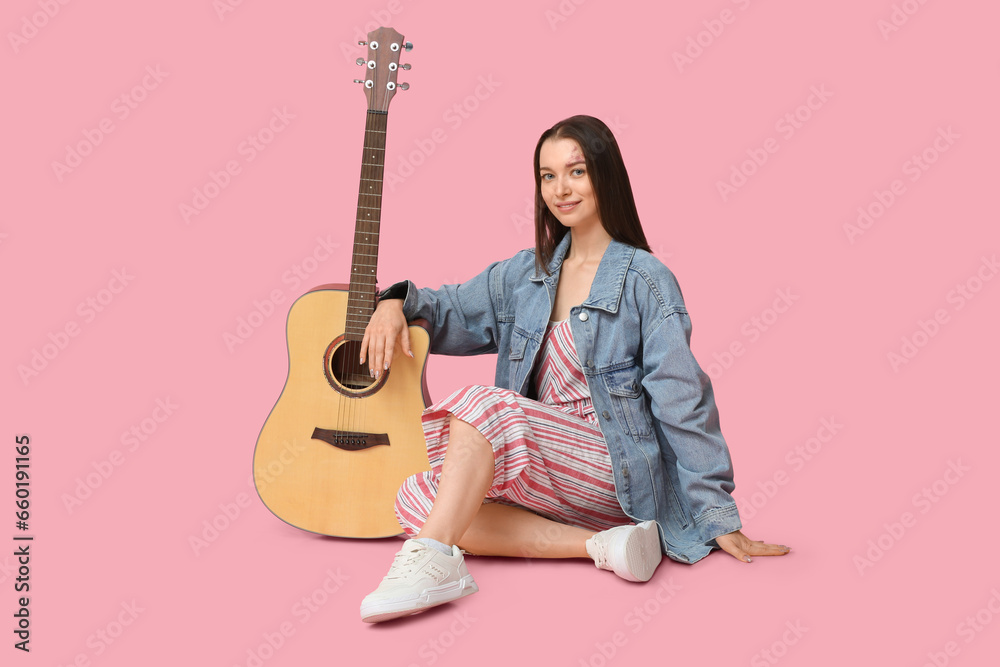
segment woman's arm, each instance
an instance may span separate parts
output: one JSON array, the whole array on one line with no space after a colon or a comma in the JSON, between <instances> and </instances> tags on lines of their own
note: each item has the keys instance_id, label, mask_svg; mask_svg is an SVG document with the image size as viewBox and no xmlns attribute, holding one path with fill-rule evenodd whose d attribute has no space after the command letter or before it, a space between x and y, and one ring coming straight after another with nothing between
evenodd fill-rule
<instances>
[{"instance_id":1,"label":"woman's arm","mask_svg":"<svg viewBox=\"0 0 1000 667\"><path fill-rule=\"evenodd\" d=\"M677 475L700 534L705 543L713 541L723 550L742 561L751 562L751 556L783 555L790 550L786 546L750 540L740 530L742 526L735 501L731 495L735 487L730 452L721 432L719 416L710 379L699 366L690 349L691 324L680 290L672 273L668 271L656 282L655 299L646 300L647 306L656 301L656 310L648 308L645 314L652 319L643 325L643 384L650 396L653 415L660 423L676 461Z\"/></svg>"},{"instance_id":2,"label":"woman's arm","mask_svg":"<svg viewBox=\"0 0 1000 667\"><path fill-rule=\"evenodd\" d=\"M478 275L458 285L445 285L436 290L416 287L412 282L406 281L392 286L378 303L366 329L362 344L361 364L366 357L371 360L370 367L377 376L390 367L397 342L404 353L412 356L407 325L407 321L423 318L431 325L431 352L452 355L469 355L496 352L498 339L497 312L503 307L501 277L506 262L495 262Z\"/></svg>"}]
</instances>

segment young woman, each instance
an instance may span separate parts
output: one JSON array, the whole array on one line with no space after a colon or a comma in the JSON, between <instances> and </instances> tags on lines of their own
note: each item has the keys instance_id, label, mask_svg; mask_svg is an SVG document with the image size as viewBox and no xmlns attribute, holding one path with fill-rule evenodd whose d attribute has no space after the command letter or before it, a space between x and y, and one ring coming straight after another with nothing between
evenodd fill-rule
<instances>
[{"instance_id":1,"label":"young woman","mask_svg":"<svg viewBox=\"0 0 1000 667\"><path fill-rule=\"evenodd\" d=\"M691 325L676 278L650 251L638 218L628 176L615 138L603 122L585 115L561 121L542 134L534 151L536 247L494 264L466 283L428 290L403 281L384 291L362 342L362 364L366 355L372 368L389 370L396 347L411 355L406 321L424 317L432 326L432 352L458 355L498 353L495 387L469 386L427 409L422 417L432 471L410 477L399 491L395 511L408 537L378 588L361 602L362 620L373 623L407 615L478 591L462 554L546 558L591 557L597 566L632 581L648 581L664 554L675 560L692 564L717 547L748 563L756 555L784 555L789 547L748 540L740 531L729 450L722 436L711 384L689 350Z\"/></svg>"}]
</instances>

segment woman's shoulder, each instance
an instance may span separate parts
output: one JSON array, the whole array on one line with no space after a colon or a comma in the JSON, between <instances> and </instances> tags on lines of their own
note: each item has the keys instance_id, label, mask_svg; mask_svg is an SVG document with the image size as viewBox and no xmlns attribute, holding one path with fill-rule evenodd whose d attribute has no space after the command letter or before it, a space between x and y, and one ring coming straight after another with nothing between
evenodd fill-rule
<instances>
[{"instance_id":1,"label":"woman's shoulder","mask_svg":"<svg viewBox=\"0 0 1000 667\"><path fill-rule=\"evenodd\" d=\"M673 271L661 260L650 252L639 248L635 248L629 267L629 273L632 277L634 293L638 295L648 294L657 300L662 308L671 309L684 309L684 302L679 283Z\"/></svg>"},{"instance_id":2,"label":"woman's shoulder","mask_svg":"<svg viewBox=\"0 0 1000 667\"><path fill-rule=\"evenodd\" d=\"M521 250L506 259L494 262L493 266L499 267L507 277L515 279L521 278L524 274L529 273L534 276L536 251L534 247L529 247Z\"/></svg>"}]
</instances>

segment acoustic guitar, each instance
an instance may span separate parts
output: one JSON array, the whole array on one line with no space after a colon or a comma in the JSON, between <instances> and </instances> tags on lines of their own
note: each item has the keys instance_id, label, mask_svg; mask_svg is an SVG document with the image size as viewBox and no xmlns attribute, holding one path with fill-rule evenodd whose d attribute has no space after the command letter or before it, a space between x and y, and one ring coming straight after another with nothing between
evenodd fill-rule
<instances>
[{"instance_id":1,"label":"acoustic guitar","mask_svg":"<svg viewBox=\"0 0 1000 667\"><path fill-rule=\"evenodd\" d=\"M263 502L276 516L295 527L325 535L361 538L390 537L403 532L394 514L395 495L406 477L430 469L420 419L421 411L430 403L425 374L430 338L425 321L409 325L413 359L396 349L391 370L374 381L366 364L359 364L360 344L376 300L376 276L388 107L397 90L409 87L397 81L401 53L412 48L394 28L381 27L367 34L367 59L357 58L366 69L366 78L355 81L363 84L368 103L351 270L349 284L320 285L296 300L289 312L287 324L289 367L287 381L257 440L253 462L255 486Z\"/></svg>"}]
</instances>

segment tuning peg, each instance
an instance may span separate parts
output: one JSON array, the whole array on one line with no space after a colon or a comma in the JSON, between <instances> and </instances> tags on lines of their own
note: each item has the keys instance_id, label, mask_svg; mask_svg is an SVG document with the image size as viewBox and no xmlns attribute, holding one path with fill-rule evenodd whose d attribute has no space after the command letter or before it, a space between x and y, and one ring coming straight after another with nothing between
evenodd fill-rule
<instances>
[{"instance_id":1,"label":"tuning peg","mask_svg":"<svg viewBox=\"0 0 1000 667\"><path fill-rule=\"evenodd\" d=\"M412 50L413 46L414 45L410 42L406 42L404 45L405 50L408 51Z\"/></svg>"},{"instance_id":2,"label":"tuning peg","mask_svg":"<svg viewBox=\"0 0 1000 667\"><path fill-rule=\"evenodd\" d=\"M409 88L409 84L405 82L398 84L398 88L402 90L406 90Z\"/></svg>"},{"instance_id":3,"label":"tuning peg","mask_svg":"<svg viewBox=\"0 0 1000 667\"><path fill-rule=\"evenodd\" d=\"M366 41L359 41L358 44L362 46L365 46L369 43Z\"/></svg>"},{"instance_id":4,"label":"tuning peg","mask_svg":"<svg viewBox=\"0 0 1000 667\"><path fill-rule=\"evenodd\" d=\"M356 65L361 66L365 65L366 61L366 59L360 57L356 59Z\"/></svg>"},{"instance_id":5,"label":"tuning peg","mask_svg":"<svg viewBox=\"0 0 1000 667\"><path fill-rule=\"evenodd\" d=\"M364 80L358 79L354 79L353 82L356 83L364 83Z\"/></svg>"},{"instance_id":6,"label":"tuning peg","mask_svg":"<svg viewBox=\"0 0 1000 667\"><path fill-rule=\"evenodd\" d=\"M408 63L401 65L401 68L404 70L409 70L411 69L411 65Z\"/></svg>"}]
</instances>

